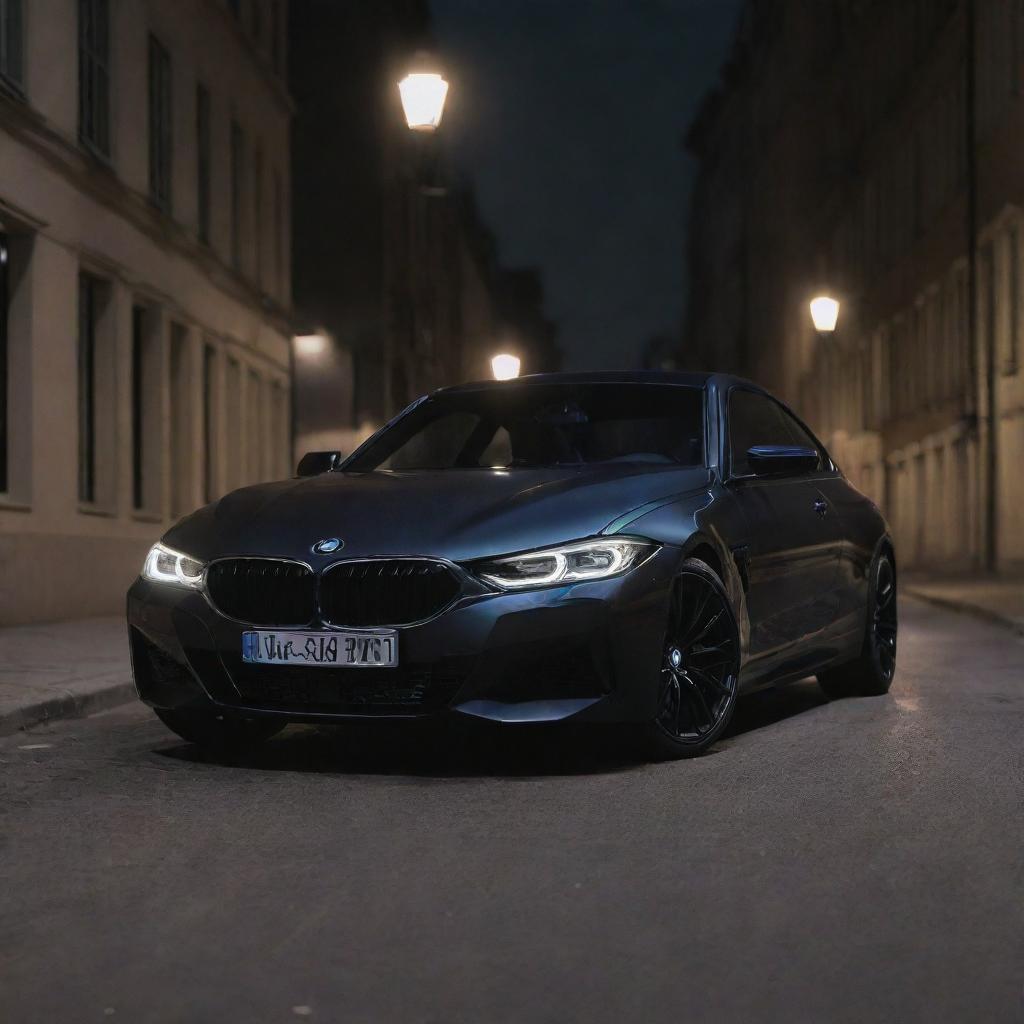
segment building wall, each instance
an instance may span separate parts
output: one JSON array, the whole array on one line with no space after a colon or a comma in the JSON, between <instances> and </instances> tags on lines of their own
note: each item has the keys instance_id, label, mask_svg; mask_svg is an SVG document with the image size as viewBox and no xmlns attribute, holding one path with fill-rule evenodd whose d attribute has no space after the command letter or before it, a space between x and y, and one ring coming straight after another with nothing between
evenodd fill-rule
<instances>
[{"instance_id":1,"label":"building wall","mask_svg":"<svg viewBox=\"0 0 1024 1024\"><path fill-rule=\"evenodd\" d=\"M1024 569L1023 480L1017 469L1024 446L1024 383L1020 370L1024 161L1024 7L1008 0L976 0L975 145L968 145L967 6L956 0L894 5L870 0L752 0L746 6L729 67L717 94L708 100L688 139L700 161L699 194L692 209L692 307L682 349L690 361L713 367L721 361L777 390L808 417L849 477L882 505L893 527L902 565L943 570L984 568L992 545L997 569ZM816 336L807 313L808 299L823 290L842 300L839 328L833 336ZM971 330L967 187L972 167L977 177L976 316ZM995 448L989 451L987 353L995 350ZM994 489L987 471L991 454L997 463ZM990 505L996 512L994 533L987 528Z\"/></svg>"},{"instance_id":2,"label":"building wall","mask_svg":"<svg viewBox=\"0 0 1024 1024\"><path fill-rule=\"evenodd\" d=\"M0 624L116 613L148 547L175 519L241 483L283 476L289 472L289 127L292 107L285 87L282 3L232 4L218 0L109 0L109 145L105 154L83 141L79 108L79 19L85 5L75 0L23 2L23 74L0 84L0 238L6 254L6 407L8 480L0 490ZM151 168L151 36L169 57L169 201L154 202ZM199 82L209 91L209 240L200 238L197 103ZM90 308L82 283L94 300L93 330L83 327L83 310ZM240 127L236 137L237 174L232 175L231 123ZM93 466L91 486L82 486L85 463ZM94 352L92 373L82 367L86 351ZM83 453L83 438L92 433L92 456Z\"/></svg>"}]
</instances>

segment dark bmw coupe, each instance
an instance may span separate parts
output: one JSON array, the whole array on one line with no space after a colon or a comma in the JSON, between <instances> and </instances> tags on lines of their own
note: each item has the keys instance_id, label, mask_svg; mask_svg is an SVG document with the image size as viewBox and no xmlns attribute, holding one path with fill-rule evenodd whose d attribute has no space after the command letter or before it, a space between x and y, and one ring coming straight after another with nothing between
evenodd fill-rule
<instances>
[{"instance_id":1,"label":"dark bmw coupe","mask_svg":"<svg viewBox=\"0 0 1024 1024\"><path fill-rule=\"evenodd\" d=\"M818 440L788 408L751 383L722 374L547 374L446 388L416 402L344 460L332 452L306 455L295 479L243 488L183 519L153 548L127 598L131 653L138 694L175 733L203 745L265 740L290 722L338 722L361 717L471 716L503 723L574 721L626 725L642 736L652 757L688 756L706 749L725 730L740 692L815 673L827 695L884 694L892 683L896 650L896 571L892 542L879 509L850 485Z\"/></svg>"}]
</instances>

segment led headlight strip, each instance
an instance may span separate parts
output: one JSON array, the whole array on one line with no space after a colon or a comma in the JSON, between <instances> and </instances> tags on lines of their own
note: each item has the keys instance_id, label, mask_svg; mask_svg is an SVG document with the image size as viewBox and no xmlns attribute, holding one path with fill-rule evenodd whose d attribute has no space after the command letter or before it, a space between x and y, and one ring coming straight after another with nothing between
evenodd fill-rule
<instances>
[{"instance_id":1,"label":"led headlight strip","mask_svg":"<svg viewBox=\"0 0 1024 1024\"><path fill-rule=\"evenodd\" d=\"M503 589L521 589L608 578L620 575L638 566L657 550L657 544L639 538L609 537L589 540L481 562L474 565L474 570L481 579Z\"/></svg>"},{"instance_id":2,"label":"led headlight strip","mask_svg":"<svg viewBox=\"0 0 1024 1024\"><path fill-rule=\"evenodd\" d=\"M193 589L201 589L205 566L202 562L157 542L150 550L146 558L142 573L143 578L155 582L170 584Z\"/></svg>"}]
</instances>

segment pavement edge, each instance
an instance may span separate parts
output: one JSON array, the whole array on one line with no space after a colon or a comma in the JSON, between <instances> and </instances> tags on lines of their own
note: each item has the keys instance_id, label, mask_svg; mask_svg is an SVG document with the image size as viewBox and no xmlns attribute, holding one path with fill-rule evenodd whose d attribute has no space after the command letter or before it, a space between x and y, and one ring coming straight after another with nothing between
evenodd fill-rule
<instances>
[{"instance_id":1,"label":"pavement edge","mask_svg":"<svg viewBox=\"0 0 1024 1024\"><path fill-rule=\"evenodd\" d=\"M22 706L0 714L0 737L12 735L22 730L51 721L83 717L127 703L136 698L135 685L130 681L110 685L88 693L74 693L69 691L62 695Z\"/></svg>"},{"instance_id":2,"label":"pavement edge","mask_svg":"<svg viewBox=\"0 0 1024 1024\"><path fill-rule=\"evenodd\" d=\"M904 584L902 588L902 594L953 612L967 615L1011 631L1020 637L1024 637L1024 622L1001 613L995 610L957 599L937 595L918 589L912 585Z\"/></svg>"}]
</instances>

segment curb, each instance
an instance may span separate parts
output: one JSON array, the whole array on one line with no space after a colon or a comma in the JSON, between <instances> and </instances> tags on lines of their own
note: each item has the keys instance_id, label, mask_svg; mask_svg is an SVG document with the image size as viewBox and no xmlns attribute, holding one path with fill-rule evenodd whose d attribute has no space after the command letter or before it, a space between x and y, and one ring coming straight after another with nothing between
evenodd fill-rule
<instances>
[{"instance_id":1,"label":"curb","mask_svg":"<svg viewBox=\"0 0 1024 1024\"><path fill-rule=\"evenodd\" d=\"M73 718L79 718L129 702L135 698L136 692L132 681L114 684L88 693L77 694L69 691L64 695L26 705L0 715L0 737L11 735L21 730L51 721Z\"/></svg>"},{"instance_id":2,"label":"curb","mask_svg":"<svg viewBox=\"0 0 1024 1024\"><path fill-rule=\"evenodd\" d=\"M1024 637L1024 622L991 609L950 598L935 595L919 590L911 585L903 584L902 589L903 594L944 609L973 617L1009 630L1018 636Z\"/></svg>"}]
</instances>

